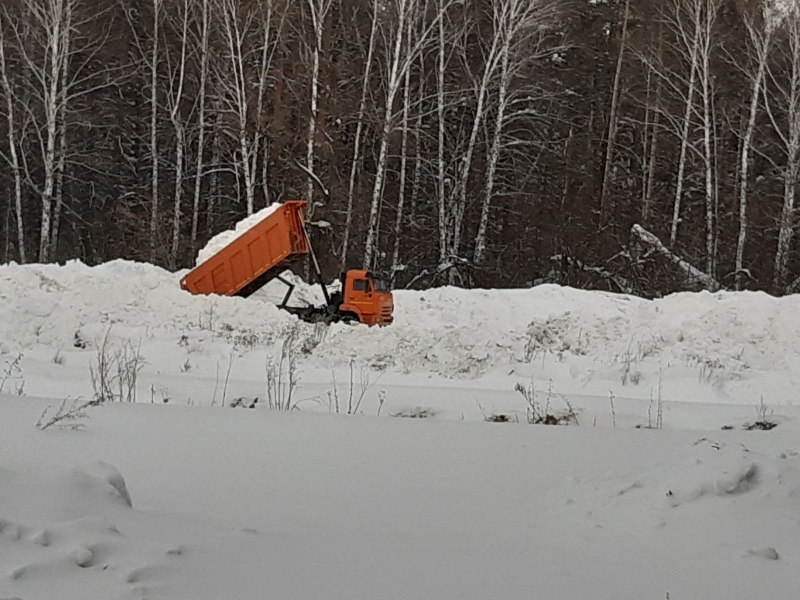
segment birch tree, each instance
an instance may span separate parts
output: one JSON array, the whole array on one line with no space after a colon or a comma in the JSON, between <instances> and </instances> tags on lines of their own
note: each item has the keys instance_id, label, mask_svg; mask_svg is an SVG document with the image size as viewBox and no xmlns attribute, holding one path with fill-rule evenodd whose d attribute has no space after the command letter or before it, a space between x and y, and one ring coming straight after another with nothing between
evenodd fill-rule
<instances>
[{"instance_id":1,"label":"birch tree","mask_svg":"<svg viewBox=\"0 0 800 600\"><path fill-rule=\"evenodd\" d=\"M755 129L758 110L761 100L761 88L765 75L773 37L780 18L776 13L772 0L766 0L758 17L759 23L749 16L745 16L745 23L754 55L753 71L751 75L751 88L747 123L742 138L740 158L739 215L739 228L735 264L735 279L737 289L741 289L745 273L744 264L744 253L748 224L747 214L748 202L748 178L751 156L751 146Z\"/></svg>"},{"instance_id":2,"label":"birch tree","mask_svg":"<svg viewBox=\"0 0 800 600\"><path fill-rule=\"evenodd\" d=\"M400 268L399 257L405 199L408 155L408 129L410 105L411 73L410 67L405 70L404 91L402 114L401 135L402 134L400 156L401 162L399 178L399 189L394 231L394 243L391 266L391 282L393 286L397 273ZM413 22L410 18L407 23L406 43L410 45L412 41Z\"/></svg>"},{"instance_id":3,"label":"birch tree","mask_svg":"<svg viewBox=\"0 0 800 600\"><path fill-rule=\"evenodd\" d=\"M626 0L625 4L622 30L612 94L606 152L601 191L600 211L601 215L601 223L605 221L607 210L609 188L613 161L613 153L616 140L618 121L618 110L620 91L621 76L627 42L628 25L630 16L630 0Z\"/></svg>"},{"instance_id":4,"label":"birch tree","mask_svg":"<svg viewBox=\"0 0 800 600\"><path fill-rule=\"evenodd\" d=\"M280 29L287 13L282 13L277 32L273 32L274 0L264 0L263 5L253 4L243 5L236 0L220 0L220 10L223 16L223 32L227 62L221 62L217 73L224 110L234 117L239 154L237 166L244 179L247 215L254 214L255 192L257 185L258 162L266 87ZM255 107L251 105L251 82L256 81ZM255 123L255 131L251 134L251 120ZM255 63L255 73L249 68Z\"/></svg>"},{"instance_id":5,"label":"birch tree","mask_svg":"<svg viewBox=\"0 0 800 600\"><path fill-rule=\"evenodd\" d=\"M785 59L779 68L767 62L766 67L767 80L762 88L765 108L783 151L785 158L782 211L780 215L777 247L774 264L773 285L777 291L783 291L788 281L789 261L790 251L794 233L797 182L800 177L800 11L796 3L791 4L785 3L783 12L776 15L781 17L784 24L785 36Z\"/></svg>"},{"instance_id":6,"label":"birch tree","mask_svg":"<svg viewBox=\"0 0 800 600\"><path fill-rule=\"evenodd\" d=\"M363 133L365 113L375 46L377 29L380 0L372 0L371 4L372 10L371 28L369 37L368 48L362 80L361 95L358 112L348 192L341 262L341 270L345 269L347 265L353 216L354 191L356 178L360 167L361 138Z\"/></svg>"},{"instance_id":7,"label":"birch tree","mask_svg":"<svg viewBox=\"0 0 800 600\"><path fill-rule=\"evenodd\" d=\"M314 42L311 51L310 100L310 112L308 124L308 133L306 157L306 168L308 173L306 199L309 203L308 218L313 216L314 209L313 196L315 181L315 148L317 124L319 112L320 64L321 55L323 51L323 36L327 17L334 0L306 0L311 18Z\"/></svg>"},{"instance_id":8,"label":"birch tree","mask_svg":"<svg viewBox=\"0 0 800 600\"><path fill-rule=\"evenodd\" d=\"M552 23L555 14L551 3L540 0L493 0L494 39L498 39L499 77L496 94L496 112L494 128L489 149L479 227L475 238L473 260L477 265L483 261L486 250L486 235L493 192L511 94L512 80L541 56L543 45L542 35ZM527 112L524 108L520 114Z\"/></svg>"},{"instance_id":9,"label":"birch tree","mask_svg":"<svg viewBox=\"0 0 800 600\"><path fill-rule=\"evenodd\" d=\"M412 44L404 45L403 41L407 33L406 23L408 19L419 16L422 11L416 12L420 0L392 0L387 4L392 7L393 20L382 24L384 29L383 33L390 49L387 55L385 90L381 137L369 215L369 220L363 264L365 269L372 269L376 252L377 227L387 165L390 136L394 129L394 104L406 71L429 41L432 31L437 27L442 31L441 21L453 0L440 0L432 19L422 28L418 37Z\"/></svg>"},{"instance_id":10,"label":"birch tree","mask_svg":"<svg viewBox=\"0 0 800 600\"><path fill-rule=\"evenodd\" d=\"M64 38L64 50L65 58L61 66L61 95L59 111L59 127L58 138L59 142L58 161L56 169L55 194L55 202L50 244L50 256L55 256L57 251L60 229L64 190L64 177L66 164L67 146L67 113L68 79L70 64L70 43L72 37L70 33L72 27L73 9L71 2L67 2L65 8L65 30L67 34Z\"/></svg>"},{"instance_id":11,"label":"birch tree","mask_svg":"<svg viewBox=\"0 0 800 600\"><path fill-rule=\"evenodd\" d=\"M206 97L208 86L209 62L210 20L209 0L201 0L200 66L198 112L198 136L195 171L192 218L191 237L191 244L193 255L196 248L198 232L198 226L203 175L206 127Z\"/></svg>"},{"instance_id":12,"label":"birch tree","mask_svg":"<svg viewBox=\"0 0 800 600\"><path fill-rule=\"evenodd\" d=\"M0 82L5 100L7 126L8 162L13 174L14 186L14 201L16 224L17 243L19 259L22 264L27 263L27 256L25 246L25 236L23 214L22 183L22 175L17 144L17 121L15 107L15 97L9 77L9 71L6 58L5 19L8 13L0 12Z\"/></svg>"},{"instance_id":13,"label":"birch tree","mask_svg":"<svg viewBox=\"0 0 800 600\"><path fill-rule=\"evenodd\" d=\"M170 72L169 81L168 106L170 113L170 118L175 134L175 175L173 203L173 222L172 241L169 256L169 264L171 269L177 269L182 211L184 168L184 159L186 152L186 128L181 111L184 100L184 89L186 78L189 13L189 0L183 0L182 4L179 36L180 34L180 55L176 73L172 73L171 61L167 61Z\"/></svg>"},{"instance_id":14,"label":"birch tree","mask_svg":"<svg viewBox=\"0 0 800 600\"><path fill-rule=\"evenodd\" d=\"M24 6L30 19L29 27L24 28L18 20L11 22L19 50L22 54L34 87L31 91L41 104L42 112L42 125L38 135L42 156L43 178L37 190L41 203L41 214L38 257L40 262L47 262L49 258L54 193L57 165L57 143L61 96L62 70L67 59L68 45L67 41L71 33L66 23L68 10L67 5L75 0L24 0ZM30 38L26 38L25 33L33 38L41 53L31 51Z\"/></svg>"},{"instance_id":15,"label":"birch tree","mask_svg":"<svg viewBox=\"0 0 800 600\"><path fill-rule=\"evenodd\" d=\"M657 62L643 54L642 59L659 78L664 90L679 100L682 106L682 115L678 117L661 108L661 114L670 124L680 141L680 147L670 232L670 248L676 246L681 216L687 165L691 155L696 155L704 165L704 184L706 243L706 269L712 277L715 262L714 177L714 158L712 144L714 125L711 113L714 91L713 87L712 56L716 49L717 42L715 29L722 0L670 0L661 12L661 24L664 30L664 52ZM698 125L701 132L700 141L694 136ZM671 60L678 66L668 66L667 60ZM697 96L701 105L697 107Z\"/></svg>"},{"instance_id":16,"label":"birch tree","mask_svg":"<svg viewBox=\"0 0 800 600\"><path fill-rule=\"evenodd\" d=\"M158 78L160 23L163 0L152 0L153 16L153 30L150 72L151 78L150 101L150 141L151 175L150 248L150 261L155 263L157 256L158 226L159 212L159 162L158 139Z\"/></svg>"}]
</instances>

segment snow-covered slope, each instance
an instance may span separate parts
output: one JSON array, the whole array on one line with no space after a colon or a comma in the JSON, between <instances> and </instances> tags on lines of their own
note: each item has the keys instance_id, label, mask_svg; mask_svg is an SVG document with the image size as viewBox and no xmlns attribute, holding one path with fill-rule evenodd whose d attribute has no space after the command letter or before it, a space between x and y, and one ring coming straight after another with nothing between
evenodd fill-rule
<instances>
[{"instance_id":1,"label":"snow-covered slope","mask_svg":"<svg viewBox=\"0 0 800 600\"><path fill-rule=\"evenodd\" d=\"M279 413L264 411L112 404L94 412L84 431L35 431L32 426L46 402L0 397L0 420L4 425L0 470L0 598L83 600L87 598L214 600L221 598L464 600L549 598L678 599L686 598L782 600L795 597L800 550L797 503L800 492L800 458L796 430L763 434L733 432L710 434L581 427L543 427ZM124 480L132 508L119 490Z\"/></svg>"},{"instance_id":2,"label":"snow-covered slope","mask_svg":"<svg viewBox=\"0 0 800 600\"><path fill-rule=\"evenodd\" d=\"M795 393L800 381L800 300L756 294L680 294L656 301L548 286L527 290L437 290L395 292L396 323L382 329L353 326L312 327L275 308L285 289L275 282L249 300L192 296L179 289L179 276L148 265L117 261L93 268L75 262L62 266L0 266L0 599L38 600L100 598L186 600L253 598L485 599L490 598L739 599L782 600L795 594L800 541L797 501L800 497L800 407ZM92 398L105 338L107 358L134 364L136 404L112 403L89 409L84 431L34 428L43 410L67 397ZM268 368L291 336L297 336L294 407L290 414L266 410ZM575 412L571 427L529 426L521 384L551 413ZM297 301L320 302L318 290L300 284ZM759 417L778 425L768 432L742 430Z\"/></svg>"},{"instance_id":3,"label":"snow-covered slope","mask_svg":"<svg viewBox=\"0 0 800 600\"><path fill-rule=\"evenodd\" d=\"M0 353L42 347L69 349L77 336L91 341L113 324L115 335L147 340L209 332L229 340L249 336L266 348L281 339L287 328L296 325L307 335L321 338L308 360L317 367L337 368L351 361L396 373L423 372L450 377L471 378L513 370L526 373L543 362L556 361L581 385L601 379L627 384L679 372L708 382L739 385L765 372L793 387L800 362L800 295L777 299L762 293L677 294L658 301L547 285L527 290L464 290L452 288L395 292L396 306L395 324L385 329L334 325L323 335L274 307L286 291L282 283L273 282L255 298L194 297L178 288L179 276L149 265L117 261L91 268L75 261L65 265L0 266ZM300 284L294 302L321 302L318 290Z\"/></svg>"}]
</instances>

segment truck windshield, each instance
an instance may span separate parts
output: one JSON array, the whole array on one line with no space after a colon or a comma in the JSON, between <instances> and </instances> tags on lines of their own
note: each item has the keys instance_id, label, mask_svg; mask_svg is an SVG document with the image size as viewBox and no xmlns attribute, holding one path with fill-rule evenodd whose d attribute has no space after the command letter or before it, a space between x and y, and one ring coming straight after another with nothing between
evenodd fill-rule
<instances>
[{"instance_id":1,"label":"truck windshield","mask_svg":"<svg viewBox=\"0 0 800 600\"><path fill-rule=\"evenodd\" d=\"M377 278L373 278L374 289L378 292L391 292L390 287L388 281L381 279Z\"/></svg>"}]
</instances>

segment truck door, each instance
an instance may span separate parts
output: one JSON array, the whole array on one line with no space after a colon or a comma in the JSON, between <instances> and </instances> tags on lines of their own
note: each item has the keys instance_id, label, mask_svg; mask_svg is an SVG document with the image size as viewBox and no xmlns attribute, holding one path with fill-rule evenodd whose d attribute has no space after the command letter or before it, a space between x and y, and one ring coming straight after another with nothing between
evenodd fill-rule
<instances>
[{"instance_id":1,"label":"truck door","mask_svg":"<svg viewBox=\"0 0 800 600\"><path fill-rule=\"evenodd\" d=\"M374 315L374 302L373 297L374 291L371 282L365 278L354 278L352 281L352 291L348 298L348 302L353 308L358 310L363 316Z\"/></svg>"}]
</instances>

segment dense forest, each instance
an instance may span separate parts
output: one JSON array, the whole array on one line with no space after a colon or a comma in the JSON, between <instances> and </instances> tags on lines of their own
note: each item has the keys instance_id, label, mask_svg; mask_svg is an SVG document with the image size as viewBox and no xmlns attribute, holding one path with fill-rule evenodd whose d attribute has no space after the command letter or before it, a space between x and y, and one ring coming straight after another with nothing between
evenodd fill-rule
<instances>
[{"instance_id":1,"label":"dense forest","mask_svg":"<svg viewBox=\"0 0 800 600\"><path fill-rule=\"evenodd\" d=\"M789 0L1 0L0 29L0 260L27 263L79 259L92 265L117 258L149 261L174 270L193 266L195 253L213 235L272 202L307 198L311 237L326 276L335 277L343 267L366 267L390 273L395 287L447 284L507 287L550 282L654 296L682 289L760 289L779 294L800 290L800 261L793 235L797 225L795 198L800 170L800 10Z\"/></svg>"}]
</instances>

